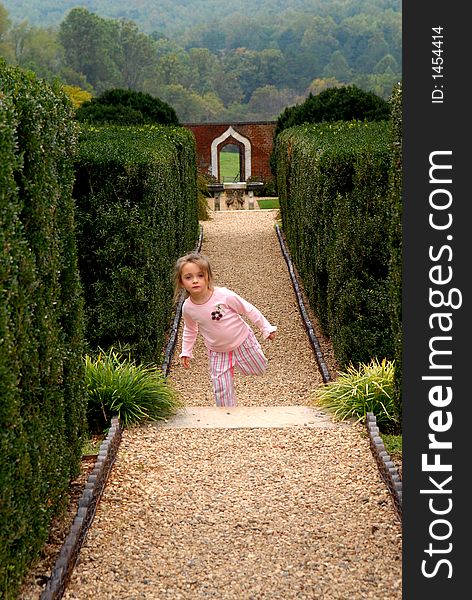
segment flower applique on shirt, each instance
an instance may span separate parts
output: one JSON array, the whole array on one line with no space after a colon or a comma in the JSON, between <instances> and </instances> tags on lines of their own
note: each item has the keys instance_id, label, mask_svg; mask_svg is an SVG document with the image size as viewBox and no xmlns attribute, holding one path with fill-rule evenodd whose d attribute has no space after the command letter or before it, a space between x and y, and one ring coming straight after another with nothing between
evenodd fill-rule
<instances>
[{"instance_id":1,"label":"flower applique on shirt","mask_svg":"<svg viewBox=\"0 0 472 600\"><path fill-rule=\"evenodd\" d=\"M220 303L215 305L215 310L211 312L211 316L212 320L215 320L219 321L224 315L224 311Z\"/></svg>"}]
</instances>

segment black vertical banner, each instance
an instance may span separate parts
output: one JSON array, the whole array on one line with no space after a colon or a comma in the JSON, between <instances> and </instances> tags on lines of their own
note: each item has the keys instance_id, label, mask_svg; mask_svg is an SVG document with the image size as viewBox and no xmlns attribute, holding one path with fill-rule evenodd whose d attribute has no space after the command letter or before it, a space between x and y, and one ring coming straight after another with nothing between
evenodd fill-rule
<instances>
[{"instance_id":1,"label":"black vertical banner","mask_svg":"<svg viewBox=\"0 0 472 600\"><path fill-rule=\"evenodd\" d=\"M471 322L472 226L468 208L472 203L470 183L472 175L471 112L469 98L470 66L468 46L472 33L463 2L431 0L427 2L410 1L403 3L403 253L404 260L403 281L403 528L404 570L403 597L407 600L455 599L469 596L472 505L468 482L471 478L472 402Z\"/></svg>"}]
</instances>

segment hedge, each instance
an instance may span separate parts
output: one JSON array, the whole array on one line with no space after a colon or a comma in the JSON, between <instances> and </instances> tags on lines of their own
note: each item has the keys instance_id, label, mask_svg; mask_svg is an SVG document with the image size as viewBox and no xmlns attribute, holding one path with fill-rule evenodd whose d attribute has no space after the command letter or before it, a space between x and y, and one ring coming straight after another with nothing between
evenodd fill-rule
<instances>
[{"instance_id":1,"label":"hedge","mask_svg":"<svg viewBox=\"0 0 472 600\"><path fill-rule=\"evenodd\" d=\"M389 286L389 273L392 249L389 244L390 212L387 200L391 159L390 128L388 121L366 122L351 121L297 126L284 131L276 138L277 182L284 234L298 270L302 278L308 298L325 332L331 339L335 356L342 368L351 363L367 362L373 358L394 358L394 349L390 305L398 297L392 298Z\"/></svg>"},{"instance_id":2,"label":"hedge","mask_svg":"<svg viewBox=\"0 0 472 600\"><path fill-rule=\"evenodd\" d=\"M403 343L402 324L402 84L398 83L393 90L390 100L391 105L392 143L392 159L389 177L389 192L387 198L389 203L390 217L389 242L391 258L389 282L390 286L389 295L392 300L389 305L394 347L395 369L394 384L395 403L401 418L402 410L402 347Z\"/></svg>"},{"instance_id":3,"label":"hedge","mask_svg":"<svg viewBox=\"0 0 472 600\"><path fill-rule=\"evenodd\" d=\"M23 577L46 541L52 517L60 510L71 479L79 473L86 407L83 362L83 298L78 274L72 190L74 175L73 159L77 134L71 105L59 88L50 87L31 73L10 67L0 60L0 258L0 384L2 392L0 407L0 596L7 599L14 598Z\"/></svg>"},{"instance_id":4,"label":"hedge","mask_svg":"<svg viewBox=\"0 0 472 600\"><path fill-rule=\"evenodd\" d=\"M173 308L171 274L176 257L194 248L199 233L198 218L195 138L186 128L167 125L145 125L141 126L83 126L79 142L74 195L77 205L79 264L84 289L86 308L86 339L91 352L112 347L126 348L134 360L141 362L161 362Z\"/></svg>"}]
</instances>

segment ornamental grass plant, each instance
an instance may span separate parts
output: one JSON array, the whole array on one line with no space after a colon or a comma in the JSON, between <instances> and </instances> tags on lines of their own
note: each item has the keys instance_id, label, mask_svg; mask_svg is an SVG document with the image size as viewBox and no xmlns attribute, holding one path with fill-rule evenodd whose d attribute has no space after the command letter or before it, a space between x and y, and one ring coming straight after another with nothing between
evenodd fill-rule
<instances>
[{"instance_id":1,"label":"ornamental grass plant","mask_svg":"<svg viewBox=\"0 0 472 600\"><path fill-rule=\"evenodd\" d=\"M88 355L85 356L85 373L88 398L88 409L87 414L89 426L92 432L103 431L110 423L112 416L117 415L123 427L134 425L145 421L164 420L176 412L182 405L176 392L168 382L160 369L153 365L138 364L133 360L124 356L111 348L108 352L100 351L95 359Z\"/></svg>"},{"instance_id":2,"label":"ornamental grass plant","mask_svg":"<svg viewBox=\"0 0 472 600\"><path fill-rule=\"evenodd\" d=\"M394 361L372 359L369 363L360 363L358 367L349 365L346 371L338 373L338 377L315 391L312 397L313 403L330 411L336 420L341 421L353 418L358 422L365 420L367 413L372 412L375 416L379 429L386 433L396 433L399 429L399 420L393 398L394 386Z\"/></svg>"}]
</instances>

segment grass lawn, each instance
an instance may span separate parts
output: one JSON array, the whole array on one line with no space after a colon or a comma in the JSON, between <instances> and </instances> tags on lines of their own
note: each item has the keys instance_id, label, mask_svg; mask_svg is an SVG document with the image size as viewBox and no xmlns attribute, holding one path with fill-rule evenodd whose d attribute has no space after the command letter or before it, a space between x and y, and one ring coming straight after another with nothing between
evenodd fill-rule
<instances>
[{"instance_id":1,"label":"grass lawn","mask_svg":"<svg viewBox=\"0 0 472 600\"><path fill-rule=\"evenodd\" d=\"M278 198L273 197L275 198L255 198L258 204L260 209L278 209L279 207L279 202Z\"/></svg>"},{"instance_id":2,"label":"grass lawn","mask_svg":"<svg viewBox=\"0 0 472 600\"><path fill-rule=\"evenodd\" d=\"M220 178L221 182L232 182L236 179L239 179L239 170L240 166L239 161L239 152L235 152L221 151L220 154Z\"/></svg>"}]
</instances>

